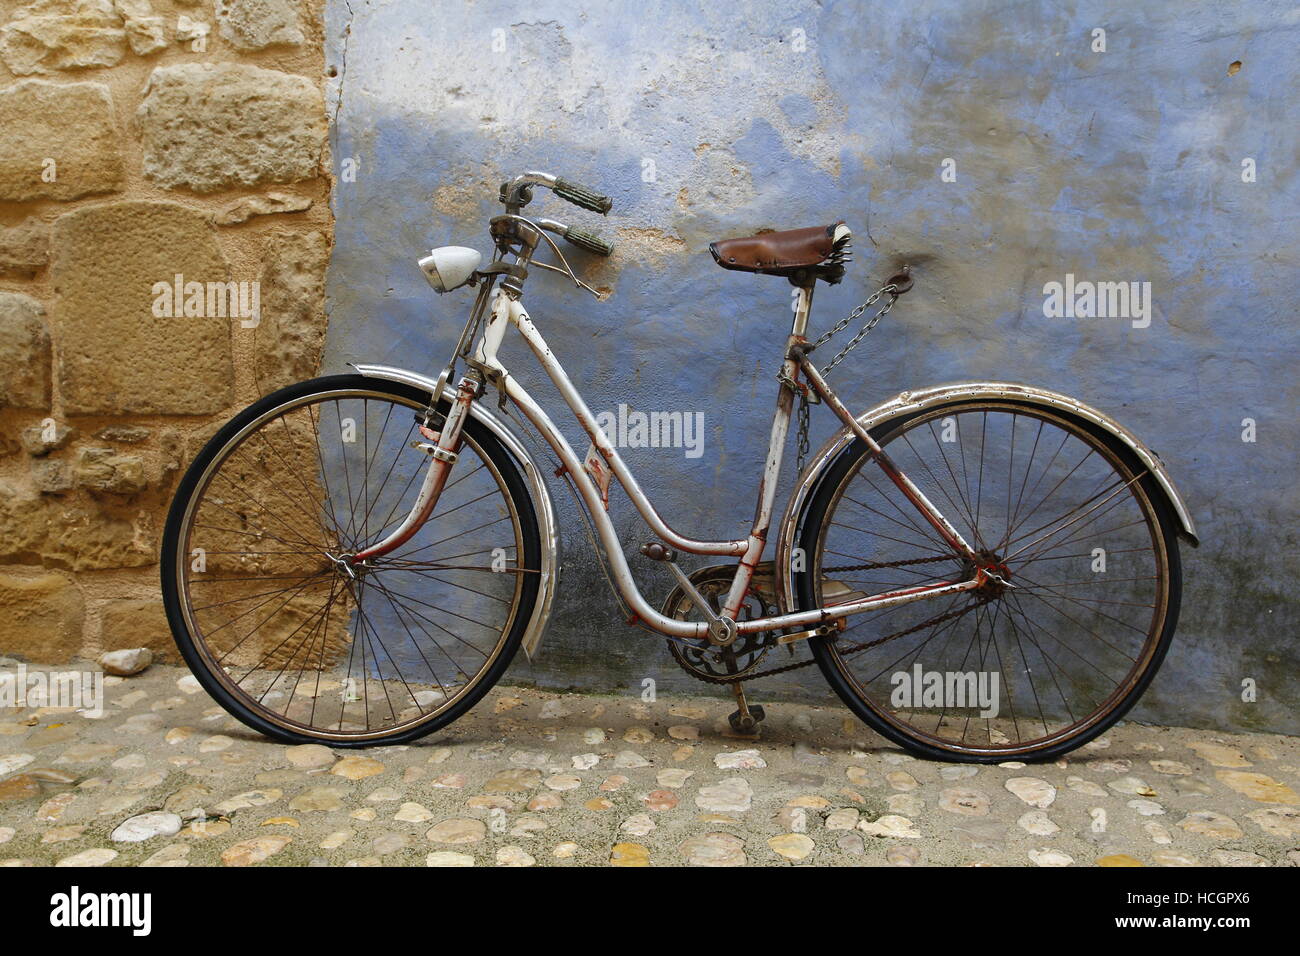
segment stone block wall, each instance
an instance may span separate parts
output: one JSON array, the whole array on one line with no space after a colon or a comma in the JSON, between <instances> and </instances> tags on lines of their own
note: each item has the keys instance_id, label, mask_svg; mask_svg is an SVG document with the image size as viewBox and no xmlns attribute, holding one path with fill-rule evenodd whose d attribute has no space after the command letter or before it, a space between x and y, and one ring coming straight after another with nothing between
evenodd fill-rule
<instances>
[{"instance_id":1,"label":"stone block wall","mask_svg":"<svg viewBox=\"0 0 1300 956\"><path fill-rule=\"evenodd\" d=\"M163 661L176 658L158 598L158 552L167 506L183 467L224 419L259 395L317 371L324 332L324 274L332 241L321 3L316 0L0 0L0 655L55 664L121 647L150 646ZM208 296L209 283L235 283L236 296ZM242 290L248 315L229 309Z\"/></svg>"}]
</instances>

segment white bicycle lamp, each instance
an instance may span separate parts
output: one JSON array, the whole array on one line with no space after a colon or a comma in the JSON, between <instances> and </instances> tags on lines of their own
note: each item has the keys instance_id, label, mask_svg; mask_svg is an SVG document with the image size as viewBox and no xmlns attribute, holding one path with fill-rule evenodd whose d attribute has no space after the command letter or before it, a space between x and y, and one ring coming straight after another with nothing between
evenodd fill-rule
<instances>
[{"instance_id":1,"label":"white bicycle lamp","mask_svg":"<svg viewBox=\"0 0 1300 956\"><path fill-rule=\"evenodd\" d=\"M454 246L434 248L429 254L418 260L418 264L426 279L435 291L441 294L458 288L467 282L481 263L482 254L473 248Z\"/></svg>"}]
</instances>

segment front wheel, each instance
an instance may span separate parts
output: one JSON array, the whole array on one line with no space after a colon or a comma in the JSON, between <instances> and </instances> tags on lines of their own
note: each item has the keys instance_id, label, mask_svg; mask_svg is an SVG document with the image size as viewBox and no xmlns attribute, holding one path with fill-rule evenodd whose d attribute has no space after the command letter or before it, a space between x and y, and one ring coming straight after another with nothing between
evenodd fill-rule
<instances>
[{"instance_id":1,"label":"front wheel","mask_svg":"<svg viewBox=\"0 0 1300 956\"><path fill-rule=\"evenodd\" d=\"M813 653L828 682L851 710L881 735L925 757L972 762L1054 758L1097 736L1121 717L1147 689L1167 650L1178 619L1181 577L1175 518L1155 481L1132 452L1106 431L1067 413L1008 400L964 400L887 421L873 428L872 436L998 575L978 589L852 616L845 632L813 641ZM871 459L860 439L833 460L806 508L800 539L808 569L795 575L796 594L807 609L928 583L969 580L975 569L959 559Z\"/></svg>"},{"instance_id":2,"label":"front wheel","mask_svg":"<svg viewBox=\"0 0 1300 956\"><path fill-rule=\"evenodd\" d=\"M520 644L538 596L542 546L533 504L520 469L504 446L472 417L465 423L461 450L433 514L414 536L389 554L353 566L346 558L383 539L410 511L430 459L411 446L428 414L435 429L445 402L430 411L430 394L416 388L357 375L338 375L299 383L266 396L229 421L203 448L178 486L162 540L162 594L174 638L197 680L228 712L258 732L291 743L319 742L344 747L407 742L445 725L471 708L502 675Z\"/></svg>"}]
</instances>

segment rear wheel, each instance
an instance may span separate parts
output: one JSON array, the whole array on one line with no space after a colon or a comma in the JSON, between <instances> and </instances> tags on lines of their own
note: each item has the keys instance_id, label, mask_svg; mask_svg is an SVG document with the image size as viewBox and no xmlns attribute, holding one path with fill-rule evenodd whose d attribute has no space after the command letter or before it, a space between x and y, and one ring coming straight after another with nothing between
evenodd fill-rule
<instances>
[{"instance_id":1,"label":"rear wheel","mask_svg":"<svg viewBox=\"0 0 1300 956\"><path fill-rule=\"evenodd\" d=\"M1177 622L1181 577L1175 520L1154 479L1132 452L1108 432L1066 413L1011 401L966 400L881 423L872 436L1001 578L972 591L851 616L846 632L813 641L814 656L830 684L854 713L887 738L929 758L979 762L1053 758L1099 735L1123 715L1145 691L1164 657ZM828 468L805 512L800 539L809 570L795 574L796 593L805 609L934 582L967 580L974 574L874 464L861 440L851 443Z\"/></svg>"},{"instance_id":2,"label":"rear wheel","mask_svg":"<svg viewBox=\"0 0 1300 956\"><path fill-rule=\"evenodd\" d=\"M405 385L345 374L300 383L266 396L227 423L200 452L178 487L163 536L162 585L165 608L178 646L198 680L226 710L257 731L287 742L317 741L343 747L409 741L445 725L469 710L500 677L517 651L540 588L540 536L528 488L514 459L491 432L471 417L463 429L463 445L434 513L416 535L389 554L353 566L345 558L382 539L410 512L429 460L411 445L429 406L429 393Z\"/></svg>"}]
</instances>

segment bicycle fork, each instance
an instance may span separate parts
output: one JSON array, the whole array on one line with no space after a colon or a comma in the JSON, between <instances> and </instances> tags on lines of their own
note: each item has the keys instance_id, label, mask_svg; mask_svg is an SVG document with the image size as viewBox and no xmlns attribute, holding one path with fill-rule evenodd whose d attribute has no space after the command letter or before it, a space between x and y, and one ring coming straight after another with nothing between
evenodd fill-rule
<instances>
[{"instance_id":1,"label":"bicycle fork","mask_svg":"<svg viewBox=\"0 0 1300 956\"><path fill-rule=\"evenodd\" d=\"M433 441L411 443L413 447L424 452L430 459L427 471L414 503L406 518L387 536L377 543L354 554L349 560L351 564L359 564L370 558L389 553L413 537L431 516L445 486L449 474L458 457L462 430L472 402L481 390L480 382L468 375L458 383L458 392L440 432L430 432L427 423L420 430L423 436Z\"/></svg>"},{"instance_id":2,"label":"bicycle fork","mask_svg":"<svg viewBox=\"0 0 1300 956\"><path fill-rule=\"evenodd\" d=\"M416 534L433 513L452 467L457 459L463 425L469 415L472 402L483 393L485 373L489 377L504 376L509 373L495 356L510 323L510 298L499 289L487 318L487 324L468 373L459 381L457 395L439 433L429 431L427 419L420 433L430 441L412 443L416 447L430 456L429 466L415 503L402 523L386 538L352 556L351 563L357 564L369 558L389 553Z\"/></svg>"}]
</instances>

